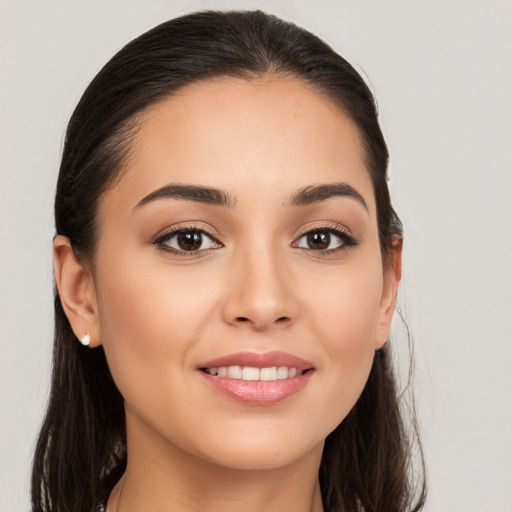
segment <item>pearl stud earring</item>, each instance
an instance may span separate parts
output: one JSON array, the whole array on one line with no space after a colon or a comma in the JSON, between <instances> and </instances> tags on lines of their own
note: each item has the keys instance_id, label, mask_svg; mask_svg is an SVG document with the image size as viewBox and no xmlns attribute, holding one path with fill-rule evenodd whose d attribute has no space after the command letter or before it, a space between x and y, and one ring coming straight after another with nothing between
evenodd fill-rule
<instances>
[{"instance_id":1,"label":"pearl stud earring","mask_svg":"<svg viewBox=\"0 0 512 512\"><path fill-rule=\"evenodd\" d=\"M87 346L90 344L91 340L90 334L88 330L87 332L80 340L80 342L83 344L81 345Z\"/></svg>"}]
</instances>

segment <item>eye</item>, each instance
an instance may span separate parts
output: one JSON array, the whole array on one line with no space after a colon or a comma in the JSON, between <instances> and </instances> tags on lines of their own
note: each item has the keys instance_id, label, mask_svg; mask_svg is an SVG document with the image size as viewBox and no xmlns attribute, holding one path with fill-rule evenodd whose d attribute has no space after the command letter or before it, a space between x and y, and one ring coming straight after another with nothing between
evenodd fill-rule
<instances>
[{"instance_id":1,"label":"eye","mask_svg":"<svg viewBox=\"0 0 512 512\"><path fill-rule=\"evenodd\" d=\"M154 243L163 249L176 254L181 254L186 253L193 254L210 249L221 247L221 244L203 230L196 228L191 228L185 227L172 230L159 237Z\"/></svg>"},{"instance_id":2,"label":"eye","mask_svg":"<svg viewBox=\"0 0 512 512\"><path fill-rule=\"evenodd\" d=\"M297 243L297 247L312 250L318 252L335 252L347 247L353 247L358 244L355 238L342 230L330 227L328 228L321 228L309 231L300 236Z\"/></svg>"}]
</instances>

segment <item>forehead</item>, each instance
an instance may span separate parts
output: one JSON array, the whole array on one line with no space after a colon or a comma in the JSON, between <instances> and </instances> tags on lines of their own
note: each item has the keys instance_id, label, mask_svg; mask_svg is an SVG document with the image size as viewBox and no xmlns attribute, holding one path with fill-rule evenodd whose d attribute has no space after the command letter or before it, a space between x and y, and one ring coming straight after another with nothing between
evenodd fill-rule
<instances>
[{"instance_id":1,"label":"forehead","mask_svg":"<svg viewBox=\"0 0 512 512\"><path fill-rule=\"evenodd\" d=\"M282 195L313 184L343 181L358 189L372 209L374 208L373 192L357 127L331 100L297 79L270 76L256 80L228 79L197 83L187 86L170 97L150 107L140 116L137 130L131 142L130 154L115 186L117 196L122 195L134 205L145 195L168 183L193 183L225 189L241 200L246 194L251 201L259 190L262 200L282 200Z\"/></svg>"}]
</instances>

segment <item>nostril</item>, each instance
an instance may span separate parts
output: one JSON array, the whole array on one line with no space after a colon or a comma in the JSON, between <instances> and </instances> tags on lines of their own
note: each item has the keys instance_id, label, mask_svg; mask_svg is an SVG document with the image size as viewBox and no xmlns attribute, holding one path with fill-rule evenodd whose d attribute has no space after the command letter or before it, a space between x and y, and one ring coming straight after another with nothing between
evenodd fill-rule
<instances>
[{"instance_id":1,"label":"nostril","mask_svg":"<svg viewBox=\"0 0 512 512\"><path fill-rule=\"evenodd\" d=\"M285 316L281 317L280 317L275 320L275 323L284 324L290 321L290 318ZM250 318L246 317L237 317L236 320L236 322L249 322L251 321ZM255 324L256 326L256 321Z\"/></svg>"}]
</instances>

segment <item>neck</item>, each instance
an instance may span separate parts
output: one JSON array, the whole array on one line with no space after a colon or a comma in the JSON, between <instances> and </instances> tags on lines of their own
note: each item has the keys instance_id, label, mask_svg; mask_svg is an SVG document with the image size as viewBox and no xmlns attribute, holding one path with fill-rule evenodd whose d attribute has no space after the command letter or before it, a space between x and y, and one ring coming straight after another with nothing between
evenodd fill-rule
<instances>
[{"instance_id":1,"label":"neck","mask_svg":"<svg viewBox=\"0 0 512 512\"><path fill-rule=\"evenodd\" d=\"M246 512L282 512L286 510L297 512L323 512L318 476L322 446L316 446L293 463L282 467L267 469L242 469L225 467L195 456L164 440L156 434L134 438L128 428L128 464L125 474L110 496L107 512L139 512L149 510L153 512L197 512L207 510L211 512L226 512L242 510Z\"/></svg>"}]
</instances>

